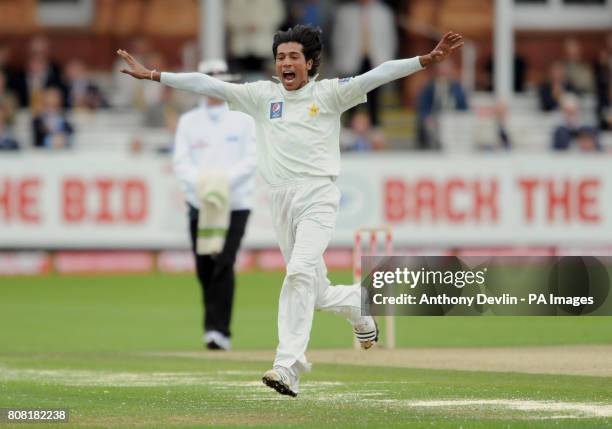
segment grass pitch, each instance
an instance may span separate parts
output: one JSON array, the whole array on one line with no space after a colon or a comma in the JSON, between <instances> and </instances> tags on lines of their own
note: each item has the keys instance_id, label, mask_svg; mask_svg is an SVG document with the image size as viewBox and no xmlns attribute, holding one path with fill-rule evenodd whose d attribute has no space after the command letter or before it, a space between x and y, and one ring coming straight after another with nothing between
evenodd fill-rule
<instances>
[{"instance_id":1,"label":"grass pitch","mask_svg":"<svg viewBox=\"0 0 612 429\"><path fill-rule=\"evenodd\" d=\"M121 276L0 278L0 408L70 408L69 424L13 425L17 427L200 427L204 426L255 427L565 428L612 428L612 377L579 376L420 369L390 367L374 357L378 350L355 351L362 360L372 359L372 365L327 364L314 361L314 372L304 375L299 398L282 397L261 384L260 377L272 363L255 358L255 354L276 347L276 308L282 275L277 273L251 273L241 275L235 301L234 344L241 359L225 359L202 352L200 292L192 276ZM499 347L586 344L612 344L612 317L556 318L493 317L481 318L405 318L397 318L398 344L402 347ZM352 342L349 323L332 315L317 312L311 342L311 349L351 348ZM336 273L335 281L348 283L351 273ZM254 350L251 358L243 352Z\"/></svg>"}]
</instances>

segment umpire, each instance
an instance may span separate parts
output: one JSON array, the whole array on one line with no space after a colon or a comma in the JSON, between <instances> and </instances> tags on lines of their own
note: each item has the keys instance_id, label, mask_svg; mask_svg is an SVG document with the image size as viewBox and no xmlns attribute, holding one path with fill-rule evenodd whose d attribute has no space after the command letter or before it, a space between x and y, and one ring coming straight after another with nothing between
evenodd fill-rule
<instances>
[{"instance_id":1,"label":"umpire","mask_svg":"<svg viewBox=\"0 0 612 429\"><path fill-rule=\"evenodd\" d=\"M253 119L248 115L230 110L224 101L207 97L196 108L183 114L179 120L176 133L173 164L175 173L180 183L188 204L188 213L192 250L195 256L197 275L202 291L204 310L204 342L209 350L227 350L231 348L230 327L235 281L234 265L250 212L255 183L255 129ZM229 189L229 223L221 251L214 254L201 254L197 251L198 223L203 205L198 188L210 171L226 173ZM235 81L237 77L229 74L227 64L221 59L200 62L199 71L225 81Z\"/></svg>"}]
</instances>

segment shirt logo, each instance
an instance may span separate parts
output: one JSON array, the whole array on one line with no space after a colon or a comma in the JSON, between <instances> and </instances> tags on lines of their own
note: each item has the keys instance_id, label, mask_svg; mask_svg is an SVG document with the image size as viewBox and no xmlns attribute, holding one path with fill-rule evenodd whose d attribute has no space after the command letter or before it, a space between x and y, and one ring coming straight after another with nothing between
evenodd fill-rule
<instances>
[{"instance_id":1,"label":"shirt logo","mask_svg":"<svg viewBox=\"0 0 612 429\"><path fill-rule=\"evenodd\" d=\"M349 83L351 79L350 77L346 77L346 78L339 79L339 84L342 85Z\"/></svg>"},{"instance_id":2,"label":"shirt logo","mask_svg":"<svg viewBox=\"0 0 612 429\"><path fill-rule=\"evenodd\" d=\"M311 117L315 117L320 111L320 109L313 103L309 108L309 114Z\"/></svg>"},{"instance_id":3,"label":"shirt logo","mask_svg":"<svg viewBox=\"0 0 612 429\"><path fill-rule=\"evenodd\" d=\"M282 117L283 109L283 102L273 102L272 104L271 102L270 113L270 119L275 119L280 118Z\"/></svg>"}]
</instances>

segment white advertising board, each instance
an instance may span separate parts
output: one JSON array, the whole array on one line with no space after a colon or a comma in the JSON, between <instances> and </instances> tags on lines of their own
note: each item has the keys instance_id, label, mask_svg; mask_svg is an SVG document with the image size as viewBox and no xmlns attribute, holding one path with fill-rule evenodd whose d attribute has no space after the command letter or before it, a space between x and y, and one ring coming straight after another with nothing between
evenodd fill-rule
<instances>
[{"instance_id":1,"label":"white advertising board","mask_svg":"<svg viewBox=\"0 0 612 429\"><path fill-rule=\"evenodd\" d=\"M342 192L341 208L332 246L351 246L356 228L363 226L392 225L397 246L427 246L583 246L612 244L612 170L606 156L579 156L575 154L443 156L410 153L378 154L369 153L343 156L342 173L337 183ZM75 153L5 154L0 159L0 247L13 249L70 248L186 248L188 244L184 203L167 157L82 155ZM259 186L255 206L245 241L246 247L270 247L276 245L264 186Z\"/></svg>"}]
</instances>

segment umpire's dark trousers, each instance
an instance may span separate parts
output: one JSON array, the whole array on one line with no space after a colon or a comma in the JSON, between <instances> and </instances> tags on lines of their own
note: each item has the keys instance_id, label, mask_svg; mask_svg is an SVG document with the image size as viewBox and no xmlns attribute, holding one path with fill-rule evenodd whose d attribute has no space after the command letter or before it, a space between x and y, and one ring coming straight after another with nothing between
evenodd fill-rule
<instances>
[{"instance_id":1,"label":"umpire's dark trousers","mask_svg":"<svg viewBox=\"0 0 612 429\"><path fill-rule=\"evenodd\" d=\"M230 224L223 249L219 254L214 256L206 255L197 255L196 250L196 241L198 226L198 219L199 211L190 204L189 213L190 233L193 253L195 257L197 275L202 291L202 297L204 308L204 332L217 331L230 338L230 328L235 282L234 264L245 230L250 210L237 210L231 212Z\"/></svg>"}]
</instances>

